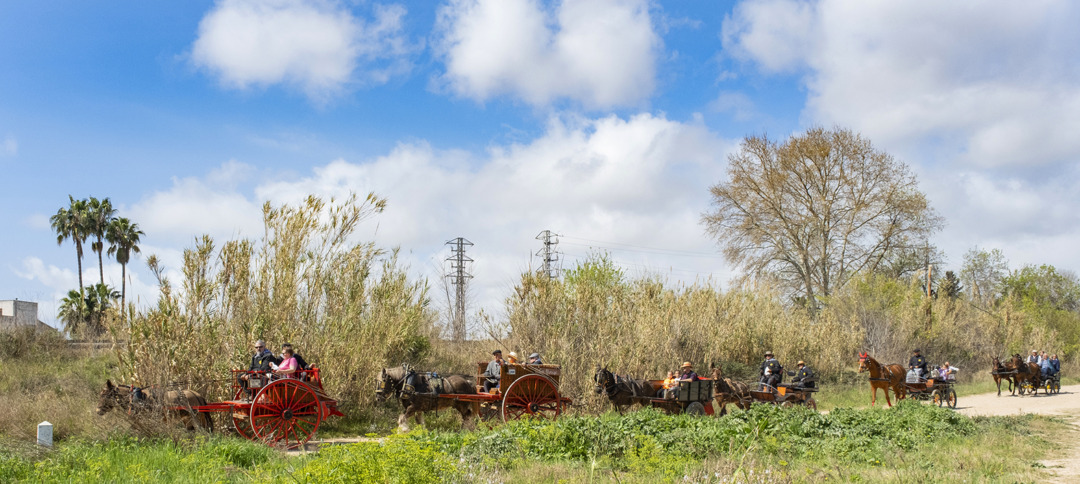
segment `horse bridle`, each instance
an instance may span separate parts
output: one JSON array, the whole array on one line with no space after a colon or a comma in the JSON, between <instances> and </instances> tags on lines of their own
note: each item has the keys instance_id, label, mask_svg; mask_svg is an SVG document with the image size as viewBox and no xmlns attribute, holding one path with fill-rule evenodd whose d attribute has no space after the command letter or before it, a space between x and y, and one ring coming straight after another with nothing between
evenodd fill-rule
<instances>
[{"instance_id":1,"label":"horse bridle","mask_svg":"<svg viewBox=\"0 0 1080 484\"><path fill-rule=\"evenodd\" d=\"M893 372L889 367L874 360L866 353L860 355L860 364L865 363L868 372L870 370L870 366L872 363L877 365L878 369L883 375L887 374L888 378L878 378L868 377L869 381L892 382L892 378Z\"/></svg>"},{"instance_id":2,"label":"horse bridle","mask_svg":"<svg viewBox=\"0 0 1080 484\"><path fill-rule=\"evenodd\" d=\"M403 378L400 380L395 382L393 378L389 376L385 368L382 371L381 378L377 381L376 396L388 393L387 388L393 393L395 398L399 398L401 394L405 379Z\"/></svg>"}]
</instances>

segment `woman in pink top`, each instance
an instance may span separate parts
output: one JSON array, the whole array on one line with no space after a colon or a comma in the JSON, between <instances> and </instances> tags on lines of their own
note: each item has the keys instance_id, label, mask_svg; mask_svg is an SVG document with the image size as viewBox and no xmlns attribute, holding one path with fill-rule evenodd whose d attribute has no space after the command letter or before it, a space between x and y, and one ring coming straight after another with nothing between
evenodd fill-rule
<instances>
[{"instance_id":1,"label":"woman in pink top","mask_svg":"<svg viewBox=\"0 0 1080 484\"><path fill-rule=\"evenodd\" d=\"M282 363L275 368L274 373L282 377L291 378L296 378L295 374L298 369L297 361L293 355L293 350L290 348L286 348L282 356L283 356Z\"/></svg>"}]
</instances>

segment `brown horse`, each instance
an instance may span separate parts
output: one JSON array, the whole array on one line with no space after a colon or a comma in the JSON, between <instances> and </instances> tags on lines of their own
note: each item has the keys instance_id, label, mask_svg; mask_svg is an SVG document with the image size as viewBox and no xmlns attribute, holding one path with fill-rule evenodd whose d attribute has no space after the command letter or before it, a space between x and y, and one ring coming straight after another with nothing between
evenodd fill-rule
<instances>
[{"instance_id":1,"label":"brown horse","mask_svg":"<svg viewBox=\"0 0 1080 484\"><path fill-rule=\"evenodd\" d=\"M594 380L596 384L595 393L603 393L614 406L618 412L622 413L622 408L636 404L643 405L649 404L648 398L655 398L658 390L647 380L635 380L626 375L616 375L607 369L597 366Z\"/></svg>"},{"instance_id":2,"label":"brown horse","mask_svg":"<svg viewBox=\"0 0 1080 484\"><path fill-rule=\"evenodd\" d=\"M995 356L992 359L992 369L991 373L997 387L997 396L1001 396L1001 383L1003 380L1008 382L1008 388L1011 394L1015 394L1015 387L1014 376L1012 373L1015 369L1012 359L1005 364L1002 364L999 358Z\"/></svg>"},{"instance_id":3,"label":"brown horse","mask_svg":"<svg viewBox=\"0 0 1080 484\"><path fill-rule=\"evenodd\" d=\"M103 415L115 408L120 408L133 416L152 410L163 413L165 419L178 418L187 430L203 429L213 432L213 422L209 413L197 411L194 407L206 405L206 400L199 393L189 390L170 390L163 392L126 385L115 385L107 379L105 388L100 392L98 405L95 410L98 415Z\"/></svg>"},{"instance_id":4,"label":"brown horse","mask_svg":"<svg viewBox=\"0 0 1080 484\"><path fill-rule=\"evenodd\" d=\"M1016 386L1020 387L1020 393L1022 394L1026 391L1022 388L1023 382L1029 382L1032 386L1032 395L1035 396L1041 384L1041 368L1035 363L1025 362L1020 354L1014 354L1011 361L1013 365L1017 370L1014 378Z\"/></svg>"},{"instance_id":5,"label":"brown horse","mask_svg":"<svg viewBox=\"0 0 1080 484\"><path fill-rule=\"evenodd\" d=\"M859 355L859 373L869 370L869 378L872 390L872 406L876 405L876 394L879 389L884 391L887 403L891 408L892 404L889 395L889 389L891 388L898 402L906 397L906 390L904 386L904 370L902 366L898 364L883 365L870 356L865 351Z\"/></svg>"},{"instance_id":6,"label":"brown horse","mask_svg":"<svg viewBox=\"0 0 1080 484\"><path fill-rule=\"evenodd\" d=\"M406 365L398 368L383 369L376 376L377 384L376 397L379 402L391 397L396 397L404 408L398 419L398 426L401 431L409 431L408 419L414 416L419 425L423 425L423 413L453 408L461 415L463 427L472 429L475 425L474 419L479 415L479 403L439 397L440 394L476 394L477 390L473 382L463 375L452 374L445 376L437 376L431 373L420 373Z\"/></svg>"},{"instance_id":7,"label":"brown horse","mask_svg":"<svg viewBox=\"0 0 1080 484\"><path fill-rule=\"evenodd\" d=\"M726 405L733 402L739 408L745 410L749 409L751 404L750 389L748 385L741 382L737 382L723 376L721 368L717 367L712 370L715 405L719 407L718 417L727 414Z\"/></svg>"}]
</instances>

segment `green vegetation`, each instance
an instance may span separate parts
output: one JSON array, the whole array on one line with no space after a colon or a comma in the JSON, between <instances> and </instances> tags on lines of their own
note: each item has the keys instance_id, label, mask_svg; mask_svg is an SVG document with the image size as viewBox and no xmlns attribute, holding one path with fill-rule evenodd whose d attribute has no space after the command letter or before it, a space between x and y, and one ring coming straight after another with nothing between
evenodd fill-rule
<instances>
[{"instance_id":1,"label":"green vegetation","mask_svg":"<svg viewBox=\"0 0 1080 484\"><path fill-rule=\"evenodd\" d=\"M1062 421L1037 416L972 418L932 406L906 402L890 410L838 409L824 416L804 410L761 406L720 419L665 415L650 409L625 415L568 417L557 421L519 421L476 432L412 432L374 441L325 447L317 453L290 457L246 441L217 437L177 441L114 436L104 441L72 440L45 454L11 453L0 460L0 480L46 482L255 482L285 478L297 482L532 482L561 478L571 482L661 482L684 481L810 482L824 480L854 481L939 482L1031 481L1042 477L1037 461L1055 449L1043 439L1054 438L1067 427Z\"/></svg>"}]
</instances>

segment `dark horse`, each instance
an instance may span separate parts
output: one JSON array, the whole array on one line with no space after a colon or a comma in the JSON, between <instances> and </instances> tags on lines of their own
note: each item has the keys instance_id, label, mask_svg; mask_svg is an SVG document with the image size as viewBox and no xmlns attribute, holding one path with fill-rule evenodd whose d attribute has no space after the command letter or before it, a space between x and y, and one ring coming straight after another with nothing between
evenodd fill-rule
<instances>
[{"instance_id":1,"label":"dark horse","mask_svg":"<svg viewBox=\"0 0 1080 484\"><path fill-rule=\"evenodd\" d=\"M1025 362L1021 354L1014 354L1011 360L1012 364L1016 369L1016 373L1014 379L1016 385L1020 387L1020 393L1025 392L1021 386L1023 382L1029 381L1033 387L1032 395L1035 396L1041 383L1041 370L1038 364L1034 363Z\"/></svg>"},{"instance_id":2,"label":"dark horse","mask_svg":"<svg viewBox=\"0 0 1080 484\"><path fill-rule=\"evenodd\" d=\"M889 397L889 392L891 388L898 402L906 397L906 389L904 385L905 372L902 366L898 364L891 364L887 365L880 363L865 352L859 354L859 373L869 370L869 378L872 390L872 406L876 405L876 394L879 389L883 390L888 406L893 406Z\"/></svg>"},{"instance_id":3,"label":"dark horse","mask_svg":"<svg viewBox=\"0 0 1080 484\"><path fill-rule=\"evenodd\" d=\"M649 402L645 398L655 398L658 390L647 380L635 380L626 375L620 376L613 373L606 368L597 366L593 381L596 383L595 392L604 394L615 407L620 414L623 406L631 406L635 404L645 405Z\"/></svg>"},{"instance_id":4,"label":"dark horse","mask_svg":"<svg viewBox=\"0 0 1080 484\"><path fill-rule=\"evenodd\" d=\"M726 405L729 403L735 403L738 408L745 410L749 409L751 404L750 389L748 385L741 382L737 382L723 376L721 368L713 368L712 375L715 401L720 410L716 415L721 416L726 415Z\"/></svg>"},{"instance_id":5,"label":"dark horse","mask_svg":"<svg viewBox=\"0 0 1080 484\"><path fill-rule=\"evenodd\" d=\"M1005 364L1002 364L999 358L995 356L992 359L992 369L991 373L997 387L997 395L1001 396L1001 383L1004 379L1009 384L1008 388L1011 394L1015 394L1014 372L1015 368L1014 364L1012 360Z\"/></svg>"},{"instance_id":6,"label":"dark horse","mask_svg":"<svg viewBox=\"0 0 1080 484\"><path fill-rule=\"evenodd\" d=\"M162 413L166 419L170 417L179 418L187 430L193 430L200 428L213 432L213 422L209 413L196 411L194 407L208 404L199 393L189 390L170 390L163 392L126 385L115 385L107 379L105 388L100 392L99 401L96 411L98 415L104 415L115 407L125 410L128 414L133 416L152 410Z\"/></svg>"},{"instance_id":7,"label":"dark horse","mask_svg":"<svg viewBox=\"0 0 1080 484\"><path fill-rule=\"evenodd\" d=\"M444 376L416 371L406 364L402 367L383 369L376 376L377 383L376 398L380 402L392 397L397 398L402 405L403 411L398 417L399 429L403 431L409 431L408 421L409 417L415 417L419 425L423 425L423 412L453 408L458 411L462 418L462 425L471 428L475 425L473 420L479 413L479 403L439 397L440 394L476 394L477 390L473 382L463 375L452 374Z\"/></svg>"}]
</instances>

